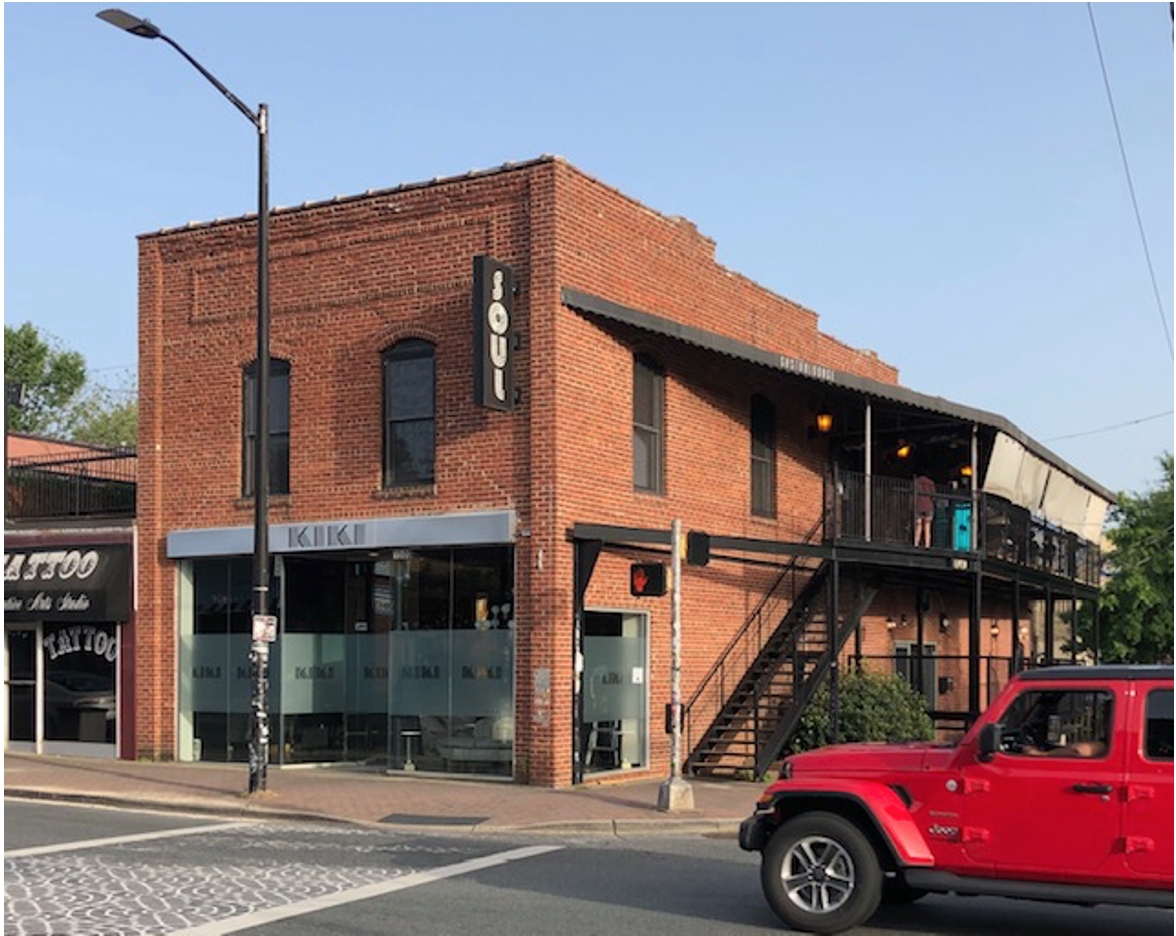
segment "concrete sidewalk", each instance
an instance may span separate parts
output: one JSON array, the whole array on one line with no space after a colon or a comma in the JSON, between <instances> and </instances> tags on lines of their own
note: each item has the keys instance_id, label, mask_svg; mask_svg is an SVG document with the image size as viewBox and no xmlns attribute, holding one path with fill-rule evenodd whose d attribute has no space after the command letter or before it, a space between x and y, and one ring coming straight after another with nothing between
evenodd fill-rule
<instances>
[{"instance_id":1,"label":"concrete sidewalk","mask_svg":"<svg viewBox=\"0 0 1176 936\"><path fill-rule=\"evenodd\" d=\"M237 817L323 819L437 832L562 832L614 834L731 833L752 810L763 785L733 781L691 780L696 809L688 813L661 813L656 807L661 779L593 784L570 789L553 790L499 781L426 777L410 774L387 775L360 767L269 768L267 793L247 795L248 773L245 765L158 763L5 753L4 760L5 796L137 806Z\"/></svg>"}]
</instances>

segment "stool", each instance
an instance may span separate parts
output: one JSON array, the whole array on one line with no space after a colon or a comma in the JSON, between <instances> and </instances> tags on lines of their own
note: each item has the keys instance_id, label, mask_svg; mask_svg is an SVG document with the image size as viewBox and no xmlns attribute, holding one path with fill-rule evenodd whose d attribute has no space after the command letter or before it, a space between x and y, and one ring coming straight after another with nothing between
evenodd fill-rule
<instances>
[{"instance_id":1,"label":"stool","mask_svg":"<svg viewBox=\"0 0 1176 936\"><path fill-rule=\"evenodd\" d=\"M415 765L412 759L412 739L422 737L422 731L419 729L402 729L401 734L405 756L403 770L408 771L415 771Z\"/></svg>"}]
</instances>

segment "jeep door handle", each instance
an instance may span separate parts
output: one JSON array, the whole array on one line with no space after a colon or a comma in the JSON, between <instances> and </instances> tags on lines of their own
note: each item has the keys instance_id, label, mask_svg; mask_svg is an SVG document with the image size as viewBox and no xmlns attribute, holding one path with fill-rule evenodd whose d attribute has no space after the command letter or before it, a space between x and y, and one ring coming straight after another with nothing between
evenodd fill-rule
<instances>
[{"instance_id":1,"label":"jeep door handle","mask_svg":"<svg viewBox=\"0 0 1176 936\"><path fill-rule=\"evenodd\" d=\"M1080 783L1075 785L1071 788L1075 793L1096 794L1104 795L1113 792L1113 786L1109 784L1089 783Z\"/></svg>"}]
</instances>

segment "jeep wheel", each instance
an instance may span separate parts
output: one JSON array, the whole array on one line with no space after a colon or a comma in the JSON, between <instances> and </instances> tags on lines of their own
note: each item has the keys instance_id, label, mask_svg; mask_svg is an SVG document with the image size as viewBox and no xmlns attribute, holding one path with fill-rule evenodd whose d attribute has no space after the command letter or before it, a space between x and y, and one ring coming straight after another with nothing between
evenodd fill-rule
<instances>
[{"instance_id":1,"label":"jeep wheel","mask_svg":"<svg viewBox=\"0 0 1176 936\"><path fill-rule=\"evenodd\" d=\"M761 880L765 895L771 907L790 928L823 934L831 934L847 930L867 920L880 904L883 876L879 862L870 842L850 821L831 813L815 812L787 821L775 831L763 853Z\"/></svg>"}]
</instances>

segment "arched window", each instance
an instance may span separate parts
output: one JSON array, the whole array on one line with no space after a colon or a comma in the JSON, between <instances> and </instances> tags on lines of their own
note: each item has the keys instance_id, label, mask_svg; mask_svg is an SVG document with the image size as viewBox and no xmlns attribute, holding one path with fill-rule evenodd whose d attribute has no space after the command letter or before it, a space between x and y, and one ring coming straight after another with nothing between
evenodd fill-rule
<instances>
[{"instance_id":1,"label":"arched window","mask_svg":"<svg viewBox=\"0 0 1176 936\"><path fill-rule=\"evenodd\" d=\"M289 481L290 427L289 387L290 365L286 360L270 358L268 404L268 456L269 494L289 494ZM243 497L254 497L254 483L257 424L256 415L256 403L257 361L245 367L243 381L242 484Z\"/></svg>"},{"instance_id":2,"label":"arched window","mask_svg":"<svg viewBox=\"0 0 1176 936\"><path fill-rule=\"evenodd\" d=\"M662 493L664 489L664 374L658 363L643 354L634 358L633 379L633 481L635 489L655 493Z\"/></svg>"},{"instance_id":3,"label":"arched window","mask_svg":"<svg viewBox=\"0 0 1176 936\"><path fill-rule=\"evenodd\" d=\"M435 443L435 354L433 345L423 340L411 339L400 342L383 353L383 397L384 431L383 485L387 487L431 483L434 479Z\"/></svg>"},{"instance_id":4,"label":"arched window","mask_svg":"<svg viewBox=\"0 0 1176 936\"><path fill-rule=\"evenodd\" d=\"M750 440L751 508L753 515L770 518L776 517L775 472L775 408L764 396L756 395L751 398Z\"/></svg>"}]
</instances>

